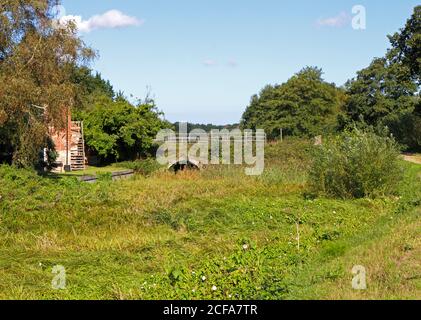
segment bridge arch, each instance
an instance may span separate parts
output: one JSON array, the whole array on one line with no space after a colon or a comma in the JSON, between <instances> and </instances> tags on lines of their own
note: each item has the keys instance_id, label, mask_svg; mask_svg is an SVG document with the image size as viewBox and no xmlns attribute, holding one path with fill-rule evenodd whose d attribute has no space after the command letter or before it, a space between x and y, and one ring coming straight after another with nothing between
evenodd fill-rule
<instances>
[{"instance_id":1,"label":"bridge arch","mask_svg":"<svg viewBox=\"0 0 421 320\"><path fill-rule=\"evenodd\" d=\"M176 173L180 171L191 170L201 170L201 166L200 162L194 159L182 159L173 162L168 165L168 170L174 171Z\"/></svg>"}]
</instances>

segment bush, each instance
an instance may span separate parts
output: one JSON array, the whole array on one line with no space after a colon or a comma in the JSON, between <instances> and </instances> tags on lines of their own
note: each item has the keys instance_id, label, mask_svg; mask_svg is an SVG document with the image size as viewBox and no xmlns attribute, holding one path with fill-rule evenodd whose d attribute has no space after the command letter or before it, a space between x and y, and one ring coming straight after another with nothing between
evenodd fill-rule
<instances>
[{"instance_id":1,"label":"bush","mask_svg":"<svg viewBox=\"0 0 421 320\"><path fill-rule=\"evenodd\" d=\"M142 160L131 161L118 163L118 166L121 167L129 169L134 170L136 173L141 174L144 176L149 176L153 173L161 169L162 167L156 160L149 158L148 159Z\"/></svg>"},{"instance_id":2,"label":"bush","mask_svg":"<svg viewBox=\"0 0 421 320\"><path fill-rule=\"evenodd\" d=\"M398 183L402 176L402 170L399 161L399 147L393 138L379 136L371 131L362 131L355 129L339 136L328 140L325 145L321 146L315 150L314 159L313 163L309 172L309 184L310 190L313 194L344 198L355 198L372 197L395 194Z\"/></svg>"},{"instance_id":3,"label":"bush","mask_svg":"<svg viewBox=\"0 0 421 320\"><path fill-rule=\"evenodd\" d=\"M265 149L265 161L268 166L274 166L283 168L287 168L292 166L297 167L303 170L303 171L307 171L311 161L312 150L314 149L313 142L311 139L306 139L295 137L286 137L282 142L278 141L268 144Z\"/></svg>"},{"instance_id":4,"label":"bush","mask_svg":"<svg viewBox=\"0 0 421 320\"><path fill-rule=\"evenodd\" d=\"M148 156L153 153L155 146L154 140L158 132L162 129L169 127L169 124L161 119L161 114L157 109L154 103L150 101L135 106L122 98L114 100L106 99L97 101L92 109L84 111L78 115L79 119L84 121L85 128L84 133L87 146L98 155L102 163L108 163L115 160L121 161L132 160L140 156Z\"/></svg>"}]
</instances>

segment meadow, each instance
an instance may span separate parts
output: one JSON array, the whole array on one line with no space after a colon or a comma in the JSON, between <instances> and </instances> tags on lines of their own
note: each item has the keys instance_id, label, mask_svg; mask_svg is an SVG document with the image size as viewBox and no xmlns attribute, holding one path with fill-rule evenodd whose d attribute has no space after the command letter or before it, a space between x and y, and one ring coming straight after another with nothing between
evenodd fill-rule
<instances>
[{"instance_id":1,"label":"meadow","mask_svg":"<svg viewBox=\"0 0 421 320\"><path fill-rule=\"evenodd\" d=\"M346 200L310 196L307 192L307 173L313 147L310 141L288 140L266 147L266 172L260 177L245 177L243 167L218 166L175 174L160 169L146 176L139 174L129 180L112 182L105 176L95 184L82 183L72 176L39 176L35 172L6 166L0 166L0 299L421 299L421 238L421 166L401 161L405 178L398 187L399 194L395 196ZM352 288L352 269L356 264L367 268L367 290L359 291ZM63 265L66 271L66 289L58 290L52 289L52 267Z\"/></svg>"}]
</instances>

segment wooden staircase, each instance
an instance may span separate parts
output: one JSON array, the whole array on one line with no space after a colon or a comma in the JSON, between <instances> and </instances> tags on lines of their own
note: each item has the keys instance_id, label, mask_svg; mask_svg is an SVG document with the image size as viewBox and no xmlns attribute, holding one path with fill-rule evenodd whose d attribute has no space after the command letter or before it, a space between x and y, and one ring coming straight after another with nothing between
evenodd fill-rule
<instances>
[{"instance_id":1,"label":"wooden staircase","mask_svg":"<svg viewBox=\"0 0 421 320\"><path fill-rule=\"evenodd\" d=\"M83 122L77 121L72 121L72 124L71 128L72 132L71 155L71 159L70 163L72 171L82 171L86 169L85 162L85 148L83 128Z\"/></svg>"}]
</instances>

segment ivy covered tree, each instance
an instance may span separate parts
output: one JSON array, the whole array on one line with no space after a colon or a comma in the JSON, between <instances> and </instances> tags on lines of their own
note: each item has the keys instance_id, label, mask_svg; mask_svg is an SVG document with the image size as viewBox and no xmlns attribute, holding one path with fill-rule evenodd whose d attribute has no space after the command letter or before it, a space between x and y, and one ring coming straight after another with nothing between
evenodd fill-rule
<instances>
[{"instance_id":1,"label":"ivy covered tree","mask_svg":"<svg viewBox=\"0 0 421 320\"><path fill-rule=\"evenodd\" d=\"M322 77L323 73L321 69L314 67L308 67L303 69L282 85L266 86L259 94L252 97L250 104L243 115L241 124L243 128L254 129L264 129L269 137L274 138L280 134L282 128L285 135L300 136L316 136L334 130L336 126L337 117L345 100L345 96L342 90L338 88L333 84L325 82Z\"/></svg>"}]
</instances>

